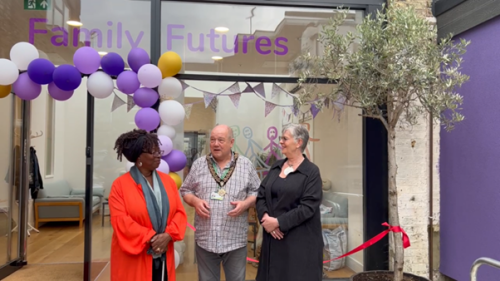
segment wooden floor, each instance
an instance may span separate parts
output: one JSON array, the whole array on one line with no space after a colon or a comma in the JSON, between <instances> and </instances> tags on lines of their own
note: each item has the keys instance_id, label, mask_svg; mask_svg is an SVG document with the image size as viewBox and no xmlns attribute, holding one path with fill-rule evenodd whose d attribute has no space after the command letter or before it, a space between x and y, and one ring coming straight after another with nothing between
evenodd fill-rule
<instances>
[{"instance_id":1,"label":"wooden floor","mask_svg":"<svg viewBox=\"0 0 500 281\"><path fill-rule=\"evenodd\" d=\"M32 233L28 240L28 266L10 276L8 280L24 280L29 281L26 278L16 279L16 274L20 274L24 270L29 270L30 267L49 266L57 264L81 264L80 279L76 278L75 280L82 280L83 276L84 232L84 228L79 228L77 223L49 223L40 227L40 233ZM105 224L101 227L101 218L100 214L93 215L92 232L92 262L96 263L96 267L92 275L96 281L106 281L110 280L110 271L109 262L112 228L109 222L109 217L105 217ZM177 280L182 281L197 281L197 267L195 262L194 247L194 232L188 228L185 239L186 245L186 250L183 263L176 269ZM349 278L354 272L348 268L335 271L327 272L328 278ZM257 268L248 262L246 273L246 280L255 280ZM187 207L188 221L193 222L194 212L192 208ZM251 244L249 244L248 250L248 256L253 258L253 250L251 250ZM221 279L225 280L223 271L221 269ZM95 272L96 269L101 272ZM52 271L57 270L55 267Z\"/></svg>"}]
</instances>

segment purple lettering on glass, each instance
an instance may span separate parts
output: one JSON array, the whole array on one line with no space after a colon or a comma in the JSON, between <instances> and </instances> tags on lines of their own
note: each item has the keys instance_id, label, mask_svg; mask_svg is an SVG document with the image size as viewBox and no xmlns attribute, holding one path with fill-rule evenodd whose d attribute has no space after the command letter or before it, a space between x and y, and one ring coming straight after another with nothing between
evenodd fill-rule
<instances>
[{"instance_id":1,"label":"purple lettering on glass","mask_svg":"<svg viewBox=\"0 0 500 281\"><path fill-rule=\"evenodd\" d=\"M211 29L209 34L207 34L207 36L210 40L210 48L212 52L220 52L220 50L216 48L215 44L215 40L217 37L218 39L220 35L216 34L214 29Z\"/></svg>"},{"instance_id":2,"label":"purple lettering on glass","mask_svg":"<svg viewBox=\"0 0 500 281\"><path fill-rule=\"evenodd\" d=\"M175 28L180 29L184 29L184 25L182 25L168 24L167 27L167 50L169 50L169 51L173 49L172 42L172 40L176 39L180 39L181 40L185 38L181 35L173 35L173 29Z\"/></svg>"},{"instance_id":3,"label":"purple lettering on glass","mask_svg":"<svg viewBox=\"0 0 500 281\"><path fill-rule=\"evenodd\" d=\"M248 46L248 42L254 39L254 36L252 35L249 36L245 35L243 37L243 46L242 50L245 55L247 52Z\"/></svg>"},{"instance_id":4,"label":"purple lettering on glass","mask_svg":"<svg viewBox=\"0 0 500 281\"><path fill-rule=\"evenodd\" d=\"M73 32L73 46L77 48L80 36L81 32L82 33L86 36L85 37L84 41L86 46L90 46L91 34L95 34L97 38L97 47L100 48L102 47L102 32L98 29L93 29L89 31L87 28L83 28L77 29L79 28L74 28L72 32Z\"/></svg>"},{"instance_id":5,"label":"purple lettering on glass","mask_svg":"<svg viewBox=\"0 0 500 281\"><path fill-rule=\"evenodd\" d=\"M271 53L271 50L262 50L262 47L270 47L272 46L270 38L264 36L257 38L257 39L255 43L255 47L258 53L263 54L261 55L266 55ZM265 43L261 42L264 41L265 41Z\"/></svg>"},{"instance_id":6,"label":"purple lettering on glass","mask_svg":"<svg viewBox=\"0 0 500 281\"><path fill-rule=\"evenodd\" d=\"M143 31L139 32L139 33L135 41L133 40L132 36L128 30L124 32L125 33L127 37L128 41L131 46L132 50L134 48L138 48L139 45L141 41L144 34L144 32Z\"/></svg>"},{"instance_id":7,"label":"purple lettering on glass","mask_svg":"<svg viewBox=\"0 0 500 281\"><path fill-rule=\"evenodd\" d=\"M68 32L62 27L56 27L52 28L52 30L53 33L60 32L62 32L62 34L52 36L51 41L51 43L55 46L68 46ZM58 39L60 39L62 40L58 42Z\"/></svg>"},{"instance_id":8,"label":"purple lettering on glass","mask_svg":"<svg viewBox=\"0 0 500 281\"><path fill-rule=\"evenodd\" d=\"M123 23L119 22L117 24L117 48L120 49L122 48L122 24Z\"/></svg>"},{"instance_id":9,"label":"purple lettering on glass","mask_svg":"<svg viewBox=\"0 0 500 281\"><path fill-rule=\"evenodd\" d=\"M199 34L199 46L195 48L193 45L193 35L192 33L188 33L187 37L188 39L188 49L194 52L194 51L198 51L203 52L204 50L204 36L201 32L201 34Z\"/></svg>"},{"instance_id":10,"label":"purple lettering on glass","mask_svg":"<svg viewBox=\"0 0 500 281\"><path fill-rule=\"evenodd\" d=\"M113 32L110 28L107 32L107 46L108 48L112 48L112 42ZM113 26L113 22L108 20L107 25L111 27Z\"/></svg>"},{"instance_id":11,"label":"purple lettering on glass","mask_svg":"<svg viewBox=\"0 0 500 281\"><path fill-rule=\"evenodd\" d=\"M284 37L277 37L275 41L275 48L274 53L277 55L281 55L279 56L286 55L288 52L288 47L285 45L280 43L280 41L287 42L288 42L288 39ZM282 51L278 51L277 48L280 48L281 50Z\"/></svg>"},{"instance_id":12,"label":"purple lettering on glass","mask_svg":"<svg viewBox=\"0 0 500 281\"><path fill-rule=\"evenodd\" d=\"M236 39L238 38L235 38L234 44L233 42L233 47L232 49L228 49L227 46L227 37L226 35L222 35L222 47L223 51L227 53L231 53L236 50L237 53L237 43Z\"/></svg>"},{"instance_id":13,"label":"purple lettering on glass","mask_svg":"<svg viewBox=\"0 0 500 281\"><path fill-rule=\"evenodd\" d=\"M44 29L35 29L35 23L39 22L46 23L47 21L47 19L43 18L30 18L29 25L29 43L34 44L35 44L35 34L46 34L48 30Z\"/></svg>"}]
</instances>

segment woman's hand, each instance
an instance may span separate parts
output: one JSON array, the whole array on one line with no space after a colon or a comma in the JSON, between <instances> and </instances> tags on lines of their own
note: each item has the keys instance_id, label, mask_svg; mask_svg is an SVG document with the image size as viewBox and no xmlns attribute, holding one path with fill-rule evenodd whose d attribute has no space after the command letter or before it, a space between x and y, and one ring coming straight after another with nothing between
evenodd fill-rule
<instances>
[{"instance_id":1,"label":"woman's hand","mask_svg":"<svg viewBox=\"0 0 500 281\"><path fill-rule=\"evenodd\" d=\"M283 239L284 235L279 229L279 224L277 219L272 217L268 216L267 212L263 217L261 221L261 224L267 232L271 234L274 238L279 239Z\"/></svg>"},{"instance_id":2,"label":"woman's hand","mask_svg":"<svg viewBox=\"0 0 500 281\"><path fill-rule=\"evenodd\" d=\"M156 254L160 254L165 252L167 249L168 244L171 240L171 239L170 235L166 233L162 233L155 236L151 239L151 245L153 250Z\"/></svg>"}]
</instances>

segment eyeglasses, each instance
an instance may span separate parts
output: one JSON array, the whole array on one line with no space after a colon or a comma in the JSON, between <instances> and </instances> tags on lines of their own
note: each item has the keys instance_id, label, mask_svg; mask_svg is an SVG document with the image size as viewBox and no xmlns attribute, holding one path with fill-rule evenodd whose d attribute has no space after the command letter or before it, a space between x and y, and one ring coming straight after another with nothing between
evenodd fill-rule
<instances>
[{"instance_id":1,"label":"eyeglasses","mask_svg":"<svg viewBox=\"0 0 500 281\"><path fill-rule=\"evenodd\" d=\"M149 154L150 154L156 157L161 157L163 155L164 151L157 151L153 152L143 152Z\"/></svg>"}]
</instances>

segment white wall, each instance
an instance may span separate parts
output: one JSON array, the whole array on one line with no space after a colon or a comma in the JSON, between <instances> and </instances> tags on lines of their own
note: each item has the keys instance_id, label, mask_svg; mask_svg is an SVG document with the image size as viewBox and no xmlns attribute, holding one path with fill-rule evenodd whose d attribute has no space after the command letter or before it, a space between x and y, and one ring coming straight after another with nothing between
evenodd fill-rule
<instances>
[{"instance_id":1,"label":"white wall","mask_svg":"<svg viewBox=\"0 0 500 281\"><path fill-rule=\"evenodd\" d=\"M0 112L1 116L0 129L0 155L2 155L0 163L0 206L3 208L8 207L9 190L10 186L4 179L9 171L9 167L11 166L13 147L14 138L12 130L13 122L13 108L14 103L13 102L14 98L11 94L10 96L0 99Z\"/></svg>"}]
</instances>

